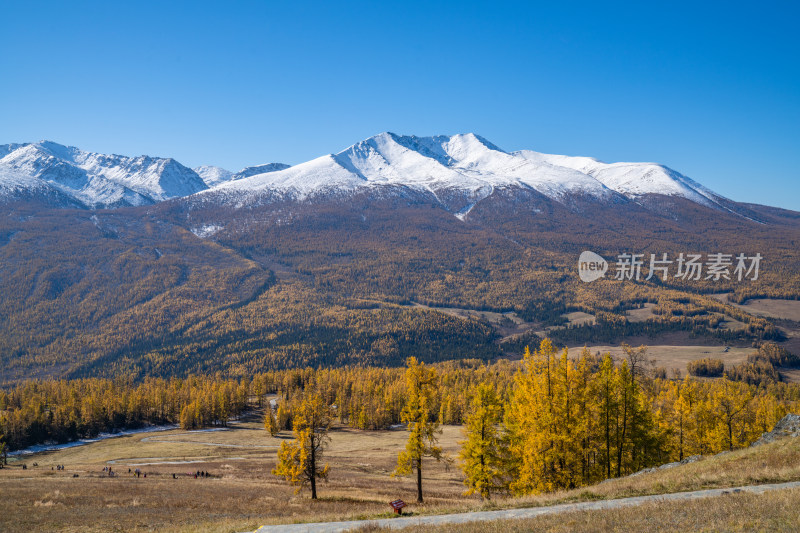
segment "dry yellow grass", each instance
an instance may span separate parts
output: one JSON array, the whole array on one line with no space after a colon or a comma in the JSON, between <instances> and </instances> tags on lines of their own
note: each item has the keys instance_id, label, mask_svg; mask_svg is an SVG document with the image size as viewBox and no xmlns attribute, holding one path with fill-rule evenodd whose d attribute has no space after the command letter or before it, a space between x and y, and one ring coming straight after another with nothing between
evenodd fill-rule
<instances>
[{"instance_id":1,"label":"dry yellow grass","mask_svg":"<svg viewBox=\"0 0 800 533\"><path fill-rule=\"evenodd\" d=\"M406 531L448 533L473 533L572 532L668 532L701 531L749 532L756 531L778 531L793 532L800 531L800 489L788 489L759 495L741 493L691 501L646 503L639 506L607 510L579 511L543 516L530 519L504 520L463 524L430 526L410 528ZM387 528L367 527L358 530L362 533L385 531L391 531Z\"/></svg>"},{"instance_id":2,"label":"dry yellow grass","mask_svg":"<svg viewBox=\"0 0 800 533\"><path fill-rule=\"evenodd\" d=\"M390 515L389 501L400 498L413 502L415 491L412 478L391 478L398 451L405 445L406 431L371 432L340 428L333 432L327 461L331 466L330 482L320 485L320 501L311 501L305 491L295 495L294 489L270 473L274 466L277 447L288 432L274 439L255 421L240 424L227 431L201 432L168 431L122 437L24 458L29 468L22 471L20 459L0 471L1 507L0 528L3 532L52 530L67 531L161 530L170 531L246 531L264 524ZM460 471L431 462L425 477L427 508L454 507L464 502ZM459 427L445 427L441 440L444 449L455 454L461 434ZM215 477L204 480L185 474L199 470L211 472ZM110 465L119 475L111 479L103 474L103 467ZM137 479L127 471L138 467L149 476ZM66 471L50 470L58 463L66 466Z\"/></svg>"},{"instance_id":3,"label":"dry yellow grass","mask_svg":"<svg viewBox=\"0 0 800 533\"><path fill-rule=\"evenodd\" d=\"M793 321L800 321L800 300L768 299L755 299L746 301L745 305L731 304L753 315L792 320Z\"/></svg>"},{"instance_id":4,"label":"dry yellow grass","mask_svg":"<svg viewBox=\"0 0 800 533\"><path fill-rule=\"evenodd\" d=\"M709 346L695 345L648 344L647 357L653 359L655 366L665 368L669 370L679 369L684 376L687 372L687 363L704 358L711 358L723 360L727 368L745 362L748 355L756 351L751 347L729 347L726 352L726 348L722 343ZM600 345L592 345L587 348L593 353L599 352L603 354L610 353L617 358L624 358L624 352L620 346ZM637 345L637 339L627 340L628 344ZM647 344L647 339L639 339L642 344ZM570 352L576 351L573 347Z\"/></svg>"},{"instance_id":5,"label":"dry yellow grass","mask_svg":"<svg viewBox=\"0 0 800 533\"><path fill-rule=\"evenodd\" d=\"M407 434L403 431L363 431L341 428L333 432L328 461L331 465L331 481L320 486L320 501L310 501L306 491L296 496L292 488L270 473L275 461L275 448L283 439L270 437L257 420L238 425L228 431L187 433L179 430L122 437L24 459L29 466L36 461L40 466L22 470L19 461L0 471L0 531L57 531L247 531L266 524L370 518L391 515L388 502L399 497L414 502L414 480L390 477L399 450L403 447ZM771 482L800 480L800 439L789 439L761 447L737 451L678 467L607 482L582 489L528 498L498 498L484 505L478 499L464 497L460 470L431 462L425 476L426 506L410 505L408 511L423 514L528 506ZM446 426L440 443L453 456L462 434L459 427ZM210 471L216 476L208 480L179 475L198 470ZM134 479L127 471L138 465L149 477ZM102 468L110 464L121 476L113 478L103 476ZM66 464L67 471L50 470L55 464Z\"/></svg>"}]
</instances>

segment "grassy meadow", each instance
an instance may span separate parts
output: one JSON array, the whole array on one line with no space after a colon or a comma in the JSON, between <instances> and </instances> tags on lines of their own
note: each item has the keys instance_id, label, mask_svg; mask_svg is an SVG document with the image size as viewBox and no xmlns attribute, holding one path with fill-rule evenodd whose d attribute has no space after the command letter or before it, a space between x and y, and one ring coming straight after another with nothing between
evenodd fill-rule
<instances>
[{"instance_id":1,"label":"grassy meadow","mask_svg":"<svg viewBox=\"0 0 800 533\"><path fill-rule=\"evenodd\" d=\"M773 482L800 480L800 442L794 439L722 454L681 466L623 478L575 490L521 498L496 498L487 503L462 495L464 488L459 467L429 462L424 473L426 505L414 505L415 487L412 478L391 476L398 451L405 445L406 431L365 431L339 427L331 433L332 440L326 460L331 465L330 482L320 484L320 500L312 501L305 490L296 495L293 488L270 473L275 464L276 450L288 432L272 437L262 427L258 413L221 431L191 431L175 430L138 434L100 441L83 446L12 459L8 467L0 471L0 492L3 496L0 530L11 532L52 530L67 531L252 531L260 525L392 516L388 502L399 497L409 502L409 513L425 514L531 506ZM475 525L474 531L525 530L620 530L639 513L634 508L595 514L591 512L570 514L568 522L556 516L517 523ZM784 491L778 496L737 495L731 500L715 499L707 516L737 517L728 511L728 501L753 501L756 509L752 524L757 529L770 529L771 519L782 520L787 506L800 502L798 491ZM693 502L679 504L688 513L685 521L663 522L677 528L693 529L707 504ZM460 426L444 426L440 441L445 451L454 457L462 437ZM645 506L655 524L664 512L663 506ZM194 471L209 471L213 477L194 479ZM127 469L139 469L148 476L137 478ZM118 474L109 478L102 469L109 466ZM64 464L63 472L54 468Z\"/></svg>"}]
</instances>

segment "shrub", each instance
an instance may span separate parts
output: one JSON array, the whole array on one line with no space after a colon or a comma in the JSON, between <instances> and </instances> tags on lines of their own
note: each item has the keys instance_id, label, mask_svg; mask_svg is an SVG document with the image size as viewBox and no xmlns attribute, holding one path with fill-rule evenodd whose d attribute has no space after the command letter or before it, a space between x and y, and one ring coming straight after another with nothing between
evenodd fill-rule
<instances>
[{"instance_id":1,"label":"shrub","mask_svg":"<svg viewBox=\"0 0 800 533\"><path fill-rule=\"evenodd\" d=\"M724 364L722 360L716 359L705 358L703 359L694 361L687 363L687 369L690 375L701 377L717 377L722 376L724 369Z\"/></svg>"}]
</instances>

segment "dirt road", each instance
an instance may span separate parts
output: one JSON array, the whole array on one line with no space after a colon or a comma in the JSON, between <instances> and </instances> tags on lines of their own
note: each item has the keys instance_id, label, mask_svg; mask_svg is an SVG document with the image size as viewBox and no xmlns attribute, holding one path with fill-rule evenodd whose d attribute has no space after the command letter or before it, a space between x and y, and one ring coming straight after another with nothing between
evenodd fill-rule
<instances>
[{"instance_id":1,"label":"dirt road","mask_svg":"<svg viewBox=\"0 0 800 533\"><path fill-rule=\"evenodd\" d=\"M444 515L414 516L371 520L277 525L260 527L255 533L276 533L280 532L291 533L331 533L349 531L370 524L397 529L422 525L432 526L482 521L531 518L542 515L578 511L611 509L639 505L646 502L657 501L675 501L714 497L718 497L737 492L746 492L758 494L772 490L800 488L800 482L786 482L788 483L769 484L715 489L597 501L575 503L529 508L463 513Z\"/></svg>"}]
</instances>

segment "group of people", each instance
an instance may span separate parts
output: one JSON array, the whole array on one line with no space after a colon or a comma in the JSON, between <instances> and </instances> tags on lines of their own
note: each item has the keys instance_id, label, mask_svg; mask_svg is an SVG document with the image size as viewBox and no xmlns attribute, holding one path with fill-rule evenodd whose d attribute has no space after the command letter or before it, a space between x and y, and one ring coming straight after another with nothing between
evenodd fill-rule
<instances>
[{"instance_id":1,"label":"group of people","mask_svg":"<svg viewBox=\"0 0 800 533\"><path fill-rule=\"evenodd\" d=\"M200 478L208 478L212 477L212 473L205 471L188 472L187 476L194 476L195 479ZM138 478L142 477L147 478L147 473L142 471L138 468L133 470L129 467L128 473ZM103 468L103 473L110 477L114 477L118 475L112 468L110 465ZM59 470L63 470L65 468L61 465L55 467ZM173 473L172 475L173 479L177 479L178 475Z\"/></svg>"}]
</instances>

